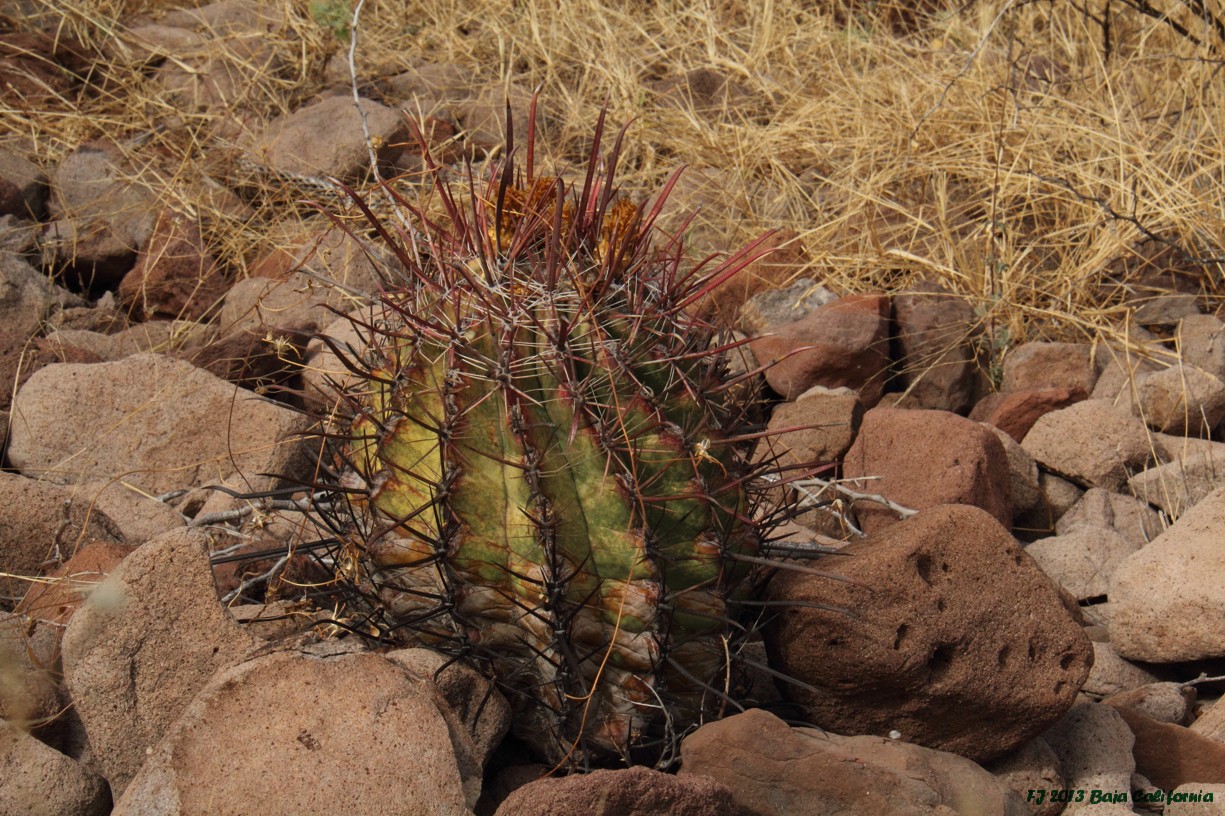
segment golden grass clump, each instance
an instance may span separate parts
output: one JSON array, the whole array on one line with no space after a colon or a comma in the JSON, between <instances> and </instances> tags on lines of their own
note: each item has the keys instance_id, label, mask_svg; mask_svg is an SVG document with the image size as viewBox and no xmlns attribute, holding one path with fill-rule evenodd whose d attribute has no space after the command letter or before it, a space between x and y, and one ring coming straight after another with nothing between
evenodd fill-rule
<instances>
[{"instance_id":1,"label":"golden grass clump","mask_svg":"<svg viewBox=\"0 0 1225 816\"><path fill-rule=\"evenodd\" d=\"M898 290L920 279L935 280L973 300L994 353L1026 339L1052 338L1125 341L1128 298L1144 296L1155 272L1175 272L1215 310L1222 257L1225 96L1216 49L1225 45L1208 22L1180 18L1183 31L1119 3L1108 30L1067 3L988 0L934 13L921 26L888 25L881 17L799 0L676 2L510 2L364 2L356 32L346 0L288 0L253 4L274 20L257 50L230 36L208 38L209 57L247 65L238 94L210 107L186 105L157 80L153 66L201 54L150 55L129 37L130 20L161 20L175 4L117 0L31 1L26 16L3 21L11 31L31 26L41 11L60 36L76 38L103 56L85 91L36 109L0 102L0 129L24 139L47 167L90 138L130 145L138 178L170 203L197 210L231 276L242 277L273 223L314 217L260 179L241 190L254 211L235 216L198 192L213 182L236 185L235 148L270 118L293 109L322 90L348 87L348 48L355 33L356 84L365 94L446 119L456 89L434 98L388 99L383 79L428 64L454 63L471 93L494 86L516 99L539 88L544 152L565 167L579 167L591 125L604 105L613 124L634 121L623 154L626 184L656 190L678 165L689 165L673 209L701 206L689 228L696 252L727 250L767 228L783 227L803 249L788 276L814 278L838 291Z\"/></svg>"}]
</instances>

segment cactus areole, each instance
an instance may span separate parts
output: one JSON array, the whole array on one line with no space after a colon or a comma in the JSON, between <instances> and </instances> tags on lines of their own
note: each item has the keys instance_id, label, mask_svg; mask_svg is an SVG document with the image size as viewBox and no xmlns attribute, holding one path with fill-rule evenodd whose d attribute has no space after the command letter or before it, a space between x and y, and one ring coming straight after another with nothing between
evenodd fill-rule
<instances>
[{"instance_id":1,"label":"cactus areole","mask_svg":"<svg viewBox=\"0 0 1225 816\"><path fill-rule=\"evenodd\" d=\"M378 239L394 251L406 274L354 323L366 341L358 351L339 349L357 376L342 390L338 476L353 513L348 529L350 581L362 588L368 623L392 641L426 645L470 663L493 677L516 705L515 734L550 762L582 768L611 761L667 765L686 731L735 708L737 652L753 626L745 612L774 513L762 502L767 464L750 465L748 453L761 430L748 424L742 391L726 379L725 355L736 346L692 313L694 304L761 254L762 238L718 264L686 265L680 240L652 226L673 179L649 210L617 195L613 179L621 139L606 157L599 152L602 116L582 185L533 174L530 139L526 171L509 160L478 184L470 173L456 193L435 172L433 190L444 212L433 219L403 200L399 219L378 218L357 197Z\"/></svg>"}]
</instances>

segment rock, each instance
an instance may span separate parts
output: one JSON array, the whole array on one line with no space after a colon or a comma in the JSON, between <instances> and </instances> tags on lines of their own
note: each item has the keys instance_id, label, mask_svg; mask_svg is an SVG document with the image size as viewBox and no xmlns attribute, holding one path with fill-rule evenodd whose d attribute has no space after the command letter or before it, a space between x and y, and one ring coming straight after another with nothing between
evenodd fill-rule
<instances>
[{"instance_id":1,"label":"rock","mask_svg":"<svg viewBox=\"0 0 1225 816\"><path fill-rule=\"evenodd\" d=\"M1082 690L1087 694L1107 696L1150 685L1162 681L1149 670L1120 657L1109 641L1093 641L1094 658L1092 668Z\"/></svg>"},{"instance_id":2,"label":"rock","mask_svg":"<svg viewBox=\"0 0 1225 816\"><path fill-rule=\"evenodd\" d=\"M725 814L748 816L752 812L736 803L728 787L705 776L693 775L675 776L639 766L620 770L598 770L588 774L576 774L562 778L543 778L518 788L497 809L496 816L536 816L547 813L557 816L589 816L594 813L609 816L653 816L664 813L680 816L721 816Z\"/></svg>"},{"instance_id":3,"label":"rock","mask_svg":"<svg viewBox=\"0 0 1225 816\"><path fill-rule=\"evenodd\" d=\"M451 663L448 657L430 649L415 648L390 652L385 657L398 663L415 676L431 681L472 738L476 752L477 776L481 774L487 761L509 730L511 721L511 709L509 703L488 678L464 663Z\"/></svg>"},{"instance_id":4,"label":"rock","mask_svg":"<svg viewBox=\"0 0 1225 816\"><path fill-rule=\"evenodd\" d=\"M1138 547L1144 546L1163 531L1161 517L1147 505L1133 498L1099 488L1091 488L1056 522L1056 532L1062 536L1082 527L1110 529Z\"/></svg>"},{"instance_id":5,"label":"rock","mask_svg":"<svg viewBox=\"0 0 1225 816\"><path fill-rule=\"evenodd\" d=\"M40 630L35 621L22 614L6 614L0 615L0 720L24 731L42 730L61 710L64 704L59 691L59 678L57 668L58 650L55 634L49 627Z\"/></svg>"},{"instance_id":6,"label":"rock","mask_svg":"<svg viewBox=\"0 0 1225 816\"><path fill-rule=\"evenodd\" d=\"M795 279L808 260L807 249L795 229L782 229L769 234L757 248L762 254L737 274L717 286L706 296L695 302L690 311L722 324L738 326L746 335L756 335L768 331L770 326L783 324L807 315L813 309L837 298L831 291L808 278Z\"/></svg>"},{"instance_id":7,"label":"rock","mask_svg":"<svg viewBox=\"0 0 1225 816\"><path fill-rule=\"evenodd\" d=\"M1138 406L1141 416L1149 426L1161 432L1205 438L1225 419L1225 384L1215 376L1191 365L1180 365L1150 374L1138 386Z\"/></svg>"},{"instance_id":8,"label":"rock","mask_svg":"<svg viewBox=\"0 0 1225 816\"><path fill-rule=\"evenodd\" d=\"M1225 380L1225 324L1216 316L1195 314L1183 317L1179 322L1177 332L1179 357L1184 364L1200 368L1220 380Z\"/></svg>"},{"instance_id":9,"label":"rock","mask_svg":"<svg viewBox=\"0 0 1225 816\"><path fill-rule=\"evenodd\" d=\"M533 95L530 90L515 82L507 84L500 80L494 80L473 88L467 98L455 102L451 108L464 130L465 140L478 150L487 152L505 143L507 108L509 104L514 126L514 140L517 147L526 144L531 105ZM546 105L540 104L537 111L536 139L547 133L551 118Z\"/></svg>"},{"instance_id":10,"label":"rock","mask_svg":"<svg viewBox=\"0 0 1225 816\"><path fill-rule=\"evenodd\" d=\"M91 541L123 543L124 539L117 525L104 514L84 503L74 501L70 492L57 485L6 472L0 472L0 574L0 596L14 602L26 593L29 582L8 576L37 577L51 572L70 559L81 546Z\"/></svg>"},{"instance_id":11,"label":"rock","mask_svg":"<svg viewBox=\"0 0 1225 816\"><path fill-rule=\"evenodd\" d=\"M1185 293L1163 293L1153 297L1146 298L1140 302L1133 314L1135 324L1145 328L1169 329L1175 326L1186 317L1199 314L1196 296Z\"/></svg>"},{"instance_id":12,"label":"rock","mask_svg":"<svg viewBox=\"0 0 1225 816\"><path fill-rule=\"evenodd\" d=\"M84 353L90 355L90 361L103 361L114 362L136 354L151 352L174 354L184 347L203 342L214 334L214 327L187 321L163 321L159 320L133 325L113 333L105 333L75 329L66 329L53 332L44 340L45 344L68 362L77 362L70 355Z\"/></svg>"},{"instance_id":13,"label":"rock","mask_svg":"<svg viewBox=\"0 0 1225 816\"><path fill-rule=\"evenodd\" d=\"M1009 477L1009 492L1014 524L1018 518L1026 518L1044 506L1044 497L1039 486L1039 473L1035 462L1013 437L993 426L981 423L993 433L1003 446L1008 463Z\"/></svg>"},{"instance_id":14,"label":"rock","mask_svg":"<svg viewBox=\"0 0 1225 816\"><path fill-rule=\"evenodd\" d=\"M805 573L780 571L769 584L768 598L784 607L765 633L772 667L806 686L780 684L780 691L801 704L813 723L835 732L887 734L899 730L904 740L982 760L994 758L1033 738L1068 709L1088 674L1092 655L1089 642L1054 585L1004 528L981 509L957 505L932 508L865 540L849 544L833 564L818 563L854 583L832 581ZM812 601L848 610L848 615L787 602Z\"/></svg>"},{"instance_id":15,"label":"rock","mask_svg":"<svg viewBox=\"0 0 1225 816\"><path fill-rule=\"evenodd\" d=\"M1225 816L1225 784L1215 783L1189 783L1178 787L1162 798L1167 802L1163 812L1165 816ZM1208 794L1212 794L1212 800L1207 802Z\"/></svg>"},{"instance_id":16,"label":"rock","mask_svg":"<svg viewBox=\"0 0 1225 816\"><path fill-rule=\"evenodd\" d=\"M139 172L124 155L122 148L110 142L89 142L65 158L51 174L50 215L57 221L49 226L45 237L56 264L72 269L84 284L99 289L112 288L133 265L138 250L145 245L152 232L159 207L154 192L130 180L139 176Z\"/></svg>"},{"instance_id":17,"label":"rock","mask_svg":"<svg viewBox=\"0 0 1225 816\"><path fill-rule=\"evenodd\" d=\"M20 256L10 253L0 253L0 326L7 335L29 337L38 331L42 322L57 304L66 305L72 301L72 295L52 283L50 279L24 261Z\"/></svg>"},{"instance_id":18,"label":"rock","mask_svg":"<svg viewBox=\"0 0 1225 816\"><path fill-rule=\"evenodd\" d=\"M894 318L897 325L897 341L900 347L900 379L908 400L906 406L963 413L973 405L975 386L975 356L970 337L975 323L974 310L966 299L951 294L937 284L920 284L893 298Z\"/></svg>"},{"instance_id":19,"label":"rock","mask_svg":"<svg viewBox=\"0 0 1225 816\"><path fill-rule=\"evenodd\" d=\"M1040 388L990 394L982 398L969 413L969 419L990 424L1006 433L1017 442L1021 442L1029 431L1041 416L1083 400L1085 396L1084 392L1068 388Z\"/></svg>"},{"instance_id":20,"label":"rock","mask_svg":"<svg viewBox=\"0 0 1225 816\"><path fill-rule=\"evenodd\" d=\"M1026 550L1038 563L1046 574L1073 596L1078 602L1106 596L1109 587L1110 577L1121 563L1129 556L1140 549L1140 545L1130 542L1112 530L1101 528L1080 527L1066 534L1044 538L1027 545Z\"/></svg>"},{"instance_id":21,"label":"rock","mask_svg":"<svg viewBox=\"0 0 1225 816\"><path fill-rule=\"evenodd\" d=\"M153 496L183 488L224 483L241 490L260 490L277 485L277 478L258 475L274 473L290 479L309 472L306 443L295 436L309 428L309 420L291 410L239 390L196 367L153 354L140 354L116 362L87 365L58 364L40 370L19 390L13 409L9 459L22 473L64 484L120 477Z\"/></svg>"},{"instance_id":22,"label":"rock","mask_svg":"<svg viewBox=\"0 0 1225 816\"><path fill-rule=\"evenodd\" d=\"M831 389L815 386L793 403L781 403L774 408L767 429L773 434L758 450L758 456L778 454L780 466L827 464L841 460L851 445L861 425L863 414L863 407L855 393L847 388Z\"/></svg>"},{"instance_id":23,"label":"rock","mask_svg":"<svg viewBox=\"0 0 1225 816\"><path fill-rule=\"evenodd\" d=\"M47 179L44 173L24 156L6 148L0 148L0 215L11 215L33 220L38 220L44 217L47 191Z\"/></svg>"},{"instance_id":24,"label":"rock","mask_svg":"<svg viewBox=\"0 0 1225 816\"><path fill-rule=\"evenodd\" d=\"M284 652L259 656L220 672L207 683L173 723L114 807L113 816L160 813L187 816L221 813L259 813L271 816L388 814L391 800L396 814L431 816L467 816L471 802L466 799L447 724L431 684L411 676L393 662L371 653L316 654Z\"/></svg>"},{"instance_id":25,"label":"rock","mask_svg":"<svg viewBox=\"0 0 1225 816\"><path fill-rule=\"evenodd\" d=\"M1048 791L1066 788L1058 758L1048 744L1042 738L1035 738L1014 751L984 765L986 769L1025 801L1032 816L1059 816L1065 805L1045 797L1041 804L1037 803L1034 791Z\"/></svg>"},{"instance_id":26,"label":"rock","mask_svg":"<svg viewBox=\"0 0 1225 816\"><path fill-rule=\"evenodd\" d=\"M1041 416L1021 443L1040 466L1087 487L1099 487L1119 492L1130 475L1146 467L1151 458L1151 444L1145 427L1139 419L1122 415L1101 400L1087 400Z\"/></svg>"},{"instance_id":27,"label":"rock","mask_svg":"<svg viewBox=\"0 0 1225 816\"><path fill-rule=\"evenodd\" d=\"M1097 377L1097 370L1094 363L1092 345L1084 343L1026 342L1010 350L1004 361L1001 391L1008 392L1035 389L1064 388L1084 394L1092 393Z\"/></svg>"},{"instance_id":28,"label":"rock","mask_svg":"<svg viewBox=\"0 0 1225 816\"><path fill-rule=\"evenodd\" d=\"M183 528L150 541L133 553L100 584L72 617L63 639L64 674L76 708L84 723L99 766L117 795L121 793L166 731L211 676L258 643L240 629L217 601L208 556L208 539L205 532Z\"/></svg>"},{"instance_id":29,"label":"rock","mask_svg":"<svg viewBox=\"0 0 1225 816\"><path fill-rule=\"evenodd\" d=\"M972 505L984 509L1006 527L1011 527L1010 469L1003 445L990 430L975 422L944 411L909 410L879 406L866 413L855 441L844 458L843 478L874 478L855 487L863 492L879 494L910 509L919 510L945 504ZM862 528L870 534L897 522L896 513L875 503L864 501L854 503ZM932 479L933 473L940 473L940 478Z\"/></svg>"},{"instance_id":30,"label":"rock","mask_svg":"<svg viewBox=\"0 0 1225 816\"><path fill-rule=\"evenodd\" d=\"M326 98L271 122L261 138L247 151L254 160L275 172L322 178L333 177L346 181L358 181L369 171L370 155L363 129L363 115L373 144L379 145L376 151L380 165L389 165L395 160L408 136L407 126L401 114L373 100L361 99L359 112L351 96L338 95Z\"/></svg>"},{"instance_id":31,"label":"rock","mask_svg":"<svg viewBox=\"0 0 1225 816\"><path fill-rule=\"evenodd\" d=\"M1160 507L1170 519L1180 517L1219 487L1225 484L1225 446L1214 442L1211 448L1203 449L1171 462L1149 468L1131 477L1128 481L1128 487L1135 496L1149 504Z\"/></svg>"},{"instance_id":32,"label":"rock","mask_svg":"<svg viewBox=\"0 0 1225 816\"><path fill-rule=\"evenodd\" d=\"M219 272L216 260L206 247L198 226L187 218L167 208L159 213L150 238L138 254L135 266L124 277L117 288L120 301L129 313L138 320L149 320L154 318L196 320L216 309L228 285Z\"/></svg>"},{"instance_id":33,"label":"rock","mask_svg":"<svg viewBox=\"0 0 1225 816\"><path fill-rule=\"evenodd\" d=\"M1182 726L1157 721L1134 709L1126 707L1114 707L1136 738L1133 751L1137 771L1161 789L1168 791L1185 784L1197 782L1220 783L1225 781L1225 746Z\"/></svg>"},{"instance_id":34,"label":"rock","mask_svg":"<svg viewBox=\"0 0 1225 816\"><path fill-rule=\"evenodd\" d=\"M1068 803L1063 812L1064 816L1087 814L1094 816L1134 816L1130 805L1131 776L1137 767L1132 755L1134 739L1125 721L1114 708L1096 703L1083 701L1078 703L1046 733L1044 738L1059 758L1067 787L1075 791L1098 791L1113 795L1121 793L1127 797L1123 802L1091 803L1089 797Z\"/></svg>"},{"instance_id":35,"label":"rock","mask_svg":"<svg viewBox=\"0 0 1225 816\"><path fill-rule=\"evenodd\" d=\"M1225 487L1207 496L1152 542L1126 559L1115 571L1108 591L1112 607L1109 635L1116 650L1125 657L1152 662L1184 661L1225 655L1225 598L1219 590L1225 580L1225 559L1220 558L1220 531L1225 523Z\"/></svg>"},{"instance_id":36,"label":"rock","mask_svg":"<svg viewBox=\"0 0 1225 816\"><path fill-rule=\"evenodd\" d=\"M756 816L822 816L833 813L855 816L888 813L904 816L945 816L993 813L1017 816L1029 813L1020 798L976 764L962 757L884 738L863 736L845 737L808 728L792 728L762 709L753 709L704 726L683 741L681 779L708 776L731 789L732 801Z\"/></svg>"},{"instance_id":37,"label":"rock","mask_svg":"<svg viewBox=\"0 0 1225 816\"><path fill-rule=\"evenodd\" d=\"M102 540L89 540L80 547L71 558L48 576L46 582L32 585L15 609L18 614L61 627L66 625L87 595L136 548L130 545Z\"/></svg>"},{"instance_id":38,"label":"rock","mask_svg":"<svg viewBox=\"0 0 1225 816\"><path fill-rule=\"evenodd\" d=\"M1191 718L1191 711L1196 699L1195 687L1173 682L1162 682L1149 684L1110 695L1104 698L1102 702L1117 708L1127 708L1135 710L1156 721L1186 726Z\"/></svg>"},{"instance_id":39,"label":"rock","mask_svg":"<svg viewBox=\"0 0 1225 816\"><path fill-rule=\"evenodd\" d=\"M738 326L746 335L755 336L767 334L777 327L802 319L818 308L839 299L834 292L809 278L801 278L784 287L765 289L745 298L739 310ZM739 274L731 280L739 279Z\"/></svg>"},{"instance_id":40,"label":"rock","mask_svg":"<svg viewBox=\"0 0 1225 816\"><path fill-rule=\"evenodd\" d=\"M1202 714L1189 726L1191 730L1220 744L1225 745L1225 706L1218 700Z\"/></svg>"},{"instance_id":41,"label":"rock","mask_svg":"<svg viewBox=\"0 0 1225 816\"><path fill-rule=\"evenodd\" d=\"M888 350L889 300L884 294L848 296L815 309L803 318L774 328L773 333L758 337L749 345L755 357L761 364L772 364L765 376L771 388L788 400L793 400L816 384L831 387L847 386L857 391L865 407L871 407L880 400L890 363Z\"/></svg>"},{"instance_id":42,"label":"rock","mask_svg":"<svg viewBox=\"0 0 1225 816\"><path fill-rule=\"evenodd\" d=\"M111 812L111 796L105 781L79 763L51 748L12 725L0 720L0 813L27 816L104 816Z\"/></svg>"}]
</instances>

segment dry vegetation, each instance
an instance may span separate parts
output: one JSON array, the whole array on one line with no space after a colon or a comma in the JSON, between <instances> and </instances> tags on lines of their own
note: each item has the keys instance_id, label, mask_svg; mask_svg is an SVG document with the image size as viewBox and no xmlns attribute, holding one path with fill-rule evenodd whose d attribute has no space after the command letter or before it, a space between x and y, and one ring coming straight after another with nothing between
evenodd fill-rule
<instances>
[{"instance_id":1,"label":"dry vegetation","mask_svg":"<svg viewBox=\"0 0 1225 816\"><path fill-rule=\"evenodd\" d=\"M830 14L828 4L782 0L707 3L465 0L413 3L369 1L362 7L355 54L358 86L377 94L377 80L429 62L470 65L475 79L540 91L548 153L571 166L581 162L593 123L604 104L613 123L633 122L624 155L628 186L657 188L680 163L690 167L677 201L704 205L691 229L698 247L727 249L769 227L793 230L797 261L791 276L813 278L839 291L896 290L921 279L937 280L980 305L984 346L996 356L1021 339L1124 337L1128 306L1160 284L1197 292L1216 310L1225 230L1225 82L1215 45L1225 45L1210 24L1184 15L1176 27L1119 1L1104 10L1067 1L982 0L911 27L866 13ZM169 102L121 31L139 14L156 19L168 2L26 0L24 12L3 22L17 31L50 14L61 32L106 55L81 98L58 98L36 108L0 107L0 130L26 137L48 167L89 138L120 140L141 162L142 182L202 214L232 276L241 277L273 223L311 214L270 189L259 192L256 219L236 218L212 208L202 178L233 179L232 146L250 129L347 77L352 8L348 0L279 1L288 23L272 40L275 55L222 113L193 113ZM668 80L701 70L688 93L659 93ZM248 59L243 41L229 40L230 60Z\"/></svg>"}]
</instances>

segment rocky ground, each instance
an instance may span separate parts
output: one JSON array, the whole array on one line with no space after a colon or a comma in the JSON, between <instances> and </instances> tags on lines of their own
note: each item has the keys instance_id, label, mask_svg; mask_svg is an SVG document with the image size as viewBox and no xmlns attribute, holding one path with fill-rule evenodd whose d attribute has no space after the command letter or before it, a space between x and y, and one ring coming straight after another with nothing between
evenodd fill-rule
<instances>
[{"instance_id":1,"label":"rocky ground","mask_svg":"<svg viewBox=\"0 0 1225 816\"><path fill-rule=\"evenodd\" d=\"M685 739L678 774L636 768L551 779L507 740L511 708L481 675L420 648L380 653L315 623L329 615L304 599L300 587L328 580L316 562L292 550L309 538L298 515L237 497L309 478L318 452L309 435L332 378L346 373L318 336L350 337L342 313L384 284L387 262L321 216L272 235L254 213L279 201L309 195L342 212L329 178L360 182L374 153L385 174L417 172L423 160L398 109L436 111L419 122L441 162L498 152L506 87L473 89L454 64L429 64L377 81L358 105L344 86L341 59L333 87L234 142L215 176L190 196L254 231L245 276L225 266L217 230L175 196L131 181L157 162L140 152L140 136L84 142L48 167L18 137L0 144L0 418L4 441L0 513L0 814L392 813L419 814L1036 814L1225 813L1225 705L1216 705L1225 672L1225 481L1225 326L1210 300L1174 286L1128 305L1121 343L1033 341L1012 345L995 373L983 365L973 302L934 282L850 294L789 274L773 259L716 292L705 308L749 337L745 370L768 364L773 453L832 466L795 486L807 504L791 535L843 548L835 567L847 584L784 571L771 583L772 600L831 603L844 614L796 603L773 621L765 639L771 667L806 684L761 692L762 706L703 726ZM267 63L258 41L275 23L255 4L233 0L131 22L121 46L145 54L145 71L182 110L210 110ZM82 83L89 57L48 35L2 34L9 104ZM245 44L245 62L210 63L191 50L220 35ZM696 74L682 80L687 94L732 92ZM511 105L526 122L528 98L512 92Z\"/></svg>"}]
</instances>

